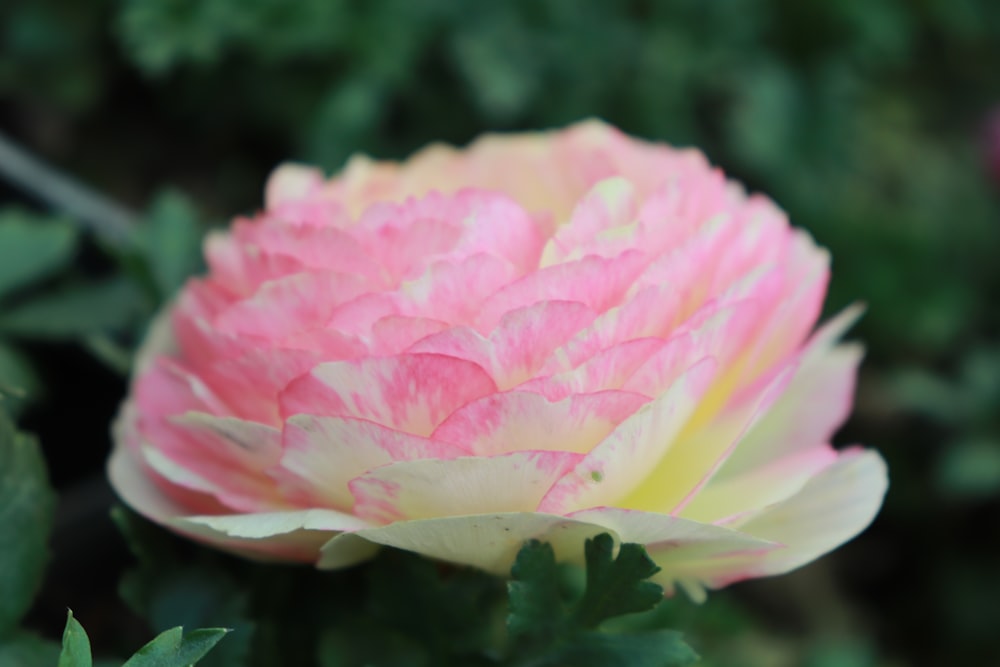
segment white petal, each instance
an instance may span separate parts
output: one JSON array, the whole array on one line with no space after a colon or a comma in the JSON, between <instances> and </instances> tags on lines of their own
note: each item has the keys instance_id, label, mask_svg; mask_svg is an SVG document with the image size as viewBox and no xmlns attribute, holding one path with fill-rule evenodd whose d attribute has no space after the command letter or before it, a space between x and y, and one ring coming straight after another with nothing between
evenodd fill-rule
<instances>
[{"instance_id":1,"label":"white petal","mask_svg":"<svg viewBox=\"0 0 1000 667\"><path fill-rule=\"evenodd\" d=\"M432 558L479 568L497 574L508 574L518 552L527 540L537 539L551 543L559 560L578 560L582 558L584 540L608 530L603 527L560 516L537 513L500 513L496 514L445 517L398 522L386 526L362 530L337 536L324 545L318 567L328 569L344 566L344 553L350 554L359 548L359 540L407 550Z\"/></svg>"},{"instance_id":2,"label":"white petal","mask_svg":"<svg viewBox=\"0 0 1000 667\"><path fill-rule=\"evenodd\" d=\"M582 456L571 452L549 451L519 451L490 457L465 457L448 460L429 459L397 462L379 467L352 481L350 487L356 501L353 510L358 515L380 524L399 520L501 512L530 512L536 509L541 499L553 484L577 463Z\"/></svg>"},{"instance_id":3,"label":"white petal","mask_svg":"<svg viewBox=\"0 0 1000 667\"><path fill-rule=\"evenodd\" d=\"M853 538L867 527L877 514L888 486L886 464L877 452L869 450L851 450L843 453L839 460L818 474L795 495L733 526L742 532L784 544L785 548L767 555L755 567L750 577L785 573L809 562Z\"/></svg>"},{"instance_id":4,"label":"white petal","mask_svg":"<svg viewBox=\"0 0 1000 667\"><path fill-rule=\"evenodd\" d=\"M570 514L572 518L604 526L618 536L621 542L642 544L661 571L654 576L655 581L664 586L668 594L672 593L676 583L680 583L690 595L698 601L702 598L703 586L714 587L743 576L749 564L756 562L765 554L780 549L782 546L771 541L719 526L692 521L668 515L615 508L599 508Z\"/></svg>"}]
</instances>

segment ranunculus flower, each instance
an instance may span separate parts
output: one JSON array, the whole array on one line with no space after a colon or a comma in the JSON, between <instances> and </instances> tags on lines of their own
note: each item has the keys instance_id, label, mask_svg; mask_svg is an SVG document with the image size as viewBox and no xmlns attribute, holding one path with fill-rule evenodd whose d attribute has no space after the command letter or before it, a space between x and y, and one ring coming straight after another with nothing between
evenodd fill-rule
<instances>
[{"instance_id":1,"label":"ranunculus flower","mask_svg":"<svg viewBox=\"0 0 1000 667\"><path fill-rule=\"evenodd\" d=\"M860 346L836 342L857 313L849 310L812 334L825 294L830 259L767 198L747 194L697 153L633 139L594 120L553 133L486 136L464 150L434 145L400 165L355 158L331 181L305 166L281 166L268 183L265 210L206 240L209 275L191 281L153 328L140 355L132 389L117 424L109 475L120 496L137 511L174 530L248 556L313 562L325 569L361 562L382 545L504 573L525 539L549 540L561 558L578 558L584 538L603 532L646 546L668 591L678 584L695 596L735 580L787 572L842 544L871 523L887 487L885 464L876 453L856 447L837 452L828 443L850 409Z\"/></svg>"}]
</instances>

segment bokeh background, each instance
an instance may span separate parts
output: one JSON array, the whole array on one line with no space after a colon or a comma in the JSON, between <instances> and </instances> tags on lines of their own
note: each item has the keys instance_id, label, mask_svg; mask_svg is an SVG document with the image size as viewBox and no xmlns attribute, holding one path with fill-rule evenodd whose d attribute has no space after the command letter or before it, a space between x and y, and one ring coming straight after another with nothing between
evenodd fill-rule
<instances>
[{"instance_id":1,"label":"bokeh background","mask_svg":"<svg viewBox=\"0 0 1000 667\"><path fill-rule=\"evenodd\" d=\"M299 158L335 171L354 151L398 159L434 139L462 145L483 131L548 128L597 115L638 136L701 148L730 175L770 195L832 252L834 273L827 313L861 300L869 310L852 334L868 346L853 417L838 439L878 447L890 463L892 486L883 511L870 531L833 555L788 577L733 586L699 607L678 599L673 613L709 666L883 667L1000 664L1000 196L1000 4L992 0L630 0L379 0L3 0L0 11L0 384L26 390L4 404L41 438L61 499L50 580L31 622L57 637L68 605L87 626L98 649L143 628L114 597L115 583L130 558L106 514L112 498L102 479L110 421L124 392L129 355L152 311L198 265L198 238L207 227L259 207L265 175L280 161ZM9 141L73 178L75 189L10 149Z\"/></svg>"}]
</instances>

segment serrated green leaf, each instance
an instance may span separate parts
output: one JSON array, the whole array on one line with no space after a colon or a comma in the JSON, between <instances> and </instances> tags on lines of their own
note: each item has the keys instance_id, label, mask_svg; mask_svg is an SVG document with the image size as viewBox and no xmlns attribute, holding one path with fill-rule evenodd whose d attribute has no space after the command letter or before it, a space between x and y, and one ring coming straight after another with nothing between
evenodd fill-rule
<instances>
[{"instance_id":1,"label":"serrated green leaf","mask_svg":"<svg viewBox=\"0 0 1000 667\"><path fill-rule=\"evenodd\" d=\"M182 627L176 627L162 633L135 653L122 667L187 667L195 664L211 650L230 630L221 628L201 629L184 634Z\"/></svg>"},{"instance_id":2,"label":"serrated green leaf","mask_svg":"<svg viewBox=\"0 0 1000 667\"><path fill-rule=\"evenodd\" d=\"M587 541L585 547L587 586L574 614L574 623L585 628L594 628L607 619L626 614L646 611L656 606L663 598L663 589L658 585L646 580L661 569L649 558L643 546L636 544L622 544L616 559L613 554L614 542L609 534L601 534Z\"/></svg>"},{"instance_id":3,"label":"serrated green leaf","mask_svg":"<svg viewBox=\"0 0 1000 667\"><path fill-rule=\"evenodd\" d=\"M630 665L657 667L671 667L691 664L698 658L676 632L656 624L640 632L618 632L598 629L605 621L650 610L663 602L663 588L646 580L659 570L639 544L623 544L615 558L613 537L605 533L585 542L586 585L582 595L561 589L560 582L563 578L551 547L537 542L527 542L518 554L509 586L510 614L508 618L509 654L513 665L536 667Z\"/></svg>"},{"instance_id":4,"label":"serrated green leaf","mask_svg":"<svg viewBox=\"0 0 1000 667\"><path fill-rule=\"evenodd\" d=\"M661 630L638 634L612 634L597 632L586 633L547 654L544 661L533 663L536 667L570 665L577 667L606 667L610 665L626 665L630 667L684 667L698 661L699 657L683 640L680 633L672 630Z\"/></svg>"},{"instance_id":5,"label":"serrated green leaf","mask_svg":"<svg viewBox=\"0 0 1000 667\"><path fill-rule=\"evenodd\" d=\"M182 286L187 277L203 269L201 246L203 231L197 211L190 199L178 191L169 189L160 193L153 202L139 231L141 244L152 276L163 298L167 298Z\"/></svg>"},{"instance_id":6,"label":"serrated green leaf","mask_svg":"<svg viewBox=\"0 0 1000 667\"><path fill-rule=\"evenodd\" d=\"M73 287L39 297L0 314L0 331L12 335L54 339L77 338L108 331L122 329L137 321L145 306L143 295L135 284L123 278L113 278L96 283Z\"/></svg>"},{"instance_id":7,"label":"serrated green leaf","mask_svg":"<svg viewBox=\"0 0 1000 667\"><path fill-rule=\"evenodd\" d=\"M0 592L0 635L13 628L29 608L41 582L48 554L48 540L55 503L55 496L49 484L43 459L39 448L33 438L16 432L7 415L0 409Z\"/></svg>"},{"instance_id":8,"label":"serrated green leaf","mask_svg":"<svg viewBox=\"0 0 1000 667\"><path fill-rule=\"evenodd\" d=\"M59 658L58 667L92 667L92 657L90 641L86 632L70 611L67 616L67 620L62 639L62 648Z\"/></svg>"},{"instance_id":9,"label":"serrated green leaf","mask_svg":"<svg viewBox=\"0 0 1000 667\"><path fill-rule=\"evenodd\" d=\"M0 664L4 667L51 667L57 664L61 649L57 643L42 639L33 634L26 632L16 632L0 639Z\"/></svg>"},{"instance_id":10,"label":"serrated green leaf","mask_svg":"<svg viewBox=\"0 0 1000 667\"><path fill-rule=\"evenodd\" d=\"M559 588L559 572L551 545L532 540L526 543L519 552L511 572L511 580L508 585L509 607L507 626L511 642L515 643L527 640L550 640L561 632L565 615L565 609Z\"/></svg>"},{"instance_id":11,"label":"serrated green leaf","mask_svg":"<svg viewBox=\"0 0 1000 667\"><path fill-rule=\"evenodd\" d=\"M75 226L65 220L55 220L14 209L7 209L0 213L0 299L16 289L26 286L55 272L67 263L73 255L78 237L78 232Z\"/></svg>"}]
</instances>

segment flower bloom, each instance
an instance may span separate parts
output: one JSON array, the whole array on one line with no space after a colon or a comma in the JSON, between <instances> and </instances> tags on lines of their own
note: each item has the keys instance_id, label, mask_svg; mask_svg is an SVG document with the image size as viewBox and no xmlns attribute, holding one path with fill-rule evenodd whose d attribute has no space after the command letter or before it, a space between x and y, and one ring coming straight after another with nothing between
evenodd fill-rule
<instances>
[{"instance_id":1,"label":"flower bloom","mask_svg":"<svg viewBox=\"0 0 1000 667\"><path fill-rule=\"evenodd\" d=\"M268 182L265 210L206 240L208 276L190 281L152 331L140 354L131 393L118 418L109 475L120 496L133 508L167 527L228 550L259 558L302 560L332 569L360 562L383 544L496 572L506 572L525 539L548 540L561 558L577 558L583 539L602 532L645 545L668 592L680 585L694 597L736 580L787 572L838 546L865 528L876 514L887 486L885 464L876 453L856 447L837 452L828 443L850 410L860 347L837 342L857 314L851 309L813 333L829 278L828 255L766 198L748 195L696 152L635 140L592 120L558 132L484 137L464 150L433 145L401 165L355 158L331 181L305 166L281 166Z\"/></svg>"}]
</instances>

